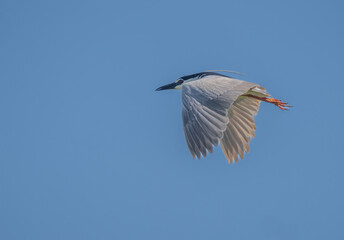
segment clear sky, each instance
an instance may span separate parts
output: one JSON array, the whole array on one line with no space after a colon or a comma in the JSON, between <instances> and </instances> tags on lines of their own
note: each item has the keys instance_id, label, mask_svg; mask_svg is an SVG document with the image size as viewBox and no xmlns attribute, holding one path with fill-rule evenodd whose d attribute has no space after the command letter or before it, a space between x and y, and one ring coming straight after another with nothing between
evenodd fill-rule
<instances>
[{"instance_id":1,"label":"clear sky","mask_svg":"<svg viewBox=\"0 0 344 240\"><path fill-rule=\"evenodd\" d=\"M0 8L0 240L110 239L344 239L343 145L344 29L343 1L73 1L21 1L1 0ZM229 69L246 73L243 79L264 86L275 97L288 102L295 107L289 111L282 111L270 104L263 103L256 119L257 131L245 159L234 165L228 165L220 147L205 159L193 160L187 148L182 127L180 91L154 92L157 87L175 81L178 77L210 69Z\"/></svg>"}]
</instances>

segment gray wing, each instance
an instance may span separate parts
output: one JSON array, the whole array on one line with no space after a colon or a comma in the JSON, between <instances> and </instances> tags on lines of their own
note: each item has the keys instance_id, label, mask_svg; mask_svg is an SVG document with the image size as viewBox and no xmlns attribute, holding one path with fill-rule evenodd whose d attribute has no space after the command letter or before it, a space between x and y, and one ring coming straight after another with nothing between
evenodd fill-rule
<instances>
[{"instance_id":1,"label":"gray wing","mask_svg":"<svg viewBox=\"0 0 344 240\"><path fill-rule=\"evenodd\" d=\"M238 161L238 154L242 160L245 152L249 152L249 143L255 135L254 130L255 132L256 128L254 121L254 117L258 112L261 101L255 98L239 96L239 98L233 103L231 107L228 111L228 115L229 121L225 132L223 137L220 142L223 151L226 157L228 162L233 163L233 157L236 163Z\"/></svg>"},{"instance_id":2,"label":"gray wing","mask_svg":"<svg viewBox=\"0 0 344 240\"><path fill-rule=\"evenodd\" d=\"M244 96L239 96L228 110L228 117L229 121L227 127L221 140L221 146L224 153L226 157L228 162L233 163L233 159L238 163L238 154L242 160L244 158L244 152L249 152L249 143L255 135L254 130L255 132L256 128L254 121L254 117L258 112L261 100L252 97ZM262 97L271 97L266 91L266 89L257 85L257 86L250 89L246 94L253 96Z\"/></svg>"},{"instance_id":3,"label":"gray wing","mask_svg":"<svg viewBox=\"0 0 344 240\"><path fill-rule=\"evenodd\" d=\"M233 103L236 101L239 96L245 93L255 86L258 86L255 84L221 76L206 76L201 79L187 83L182 86L182 99L183 107L182 112L184 133L188 147L193 157L197 156L199 159L201 155L206 156L207 151L211 153L214 145L218 145L219 140L223 139L225 133L230 120L228 116L228 111Z\"/></svg>"}]
</instances>

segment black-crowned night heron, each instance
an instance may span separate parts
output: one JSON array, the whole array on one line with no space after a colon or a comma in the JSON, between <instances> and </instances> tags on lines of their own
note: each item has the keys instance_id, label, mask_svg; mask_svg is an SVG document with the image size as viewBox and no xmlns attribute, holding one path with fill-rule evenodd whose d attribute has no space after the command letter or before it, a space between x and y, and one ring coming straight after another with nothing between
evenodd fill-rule
<instances>
[{"instance_id":1,"label":"black-crowned night heron","mask_svg":"<svg viewBox=\"0 0 344 240\"><path fill-rule=\"evenodd\" d=\"M285 111L289 106L284 102L273 98L267 93L266 89L256 84L236 79L217 73L219 71L207 71L181 77L176 81L170 84L165 85L156 89L156 91L171 89L181 89L182 93L182 111L183 127L187 145L193 157L201 158L201 153L205 158L207 151L212 154L213 146L217 146L219 141L228 162L233 163L233 158L237 163L239 155L242 160L245 153L249 152L249 142L255 135L256 127L254 121L254 117L258 112L261 100L273 104Z\"/></svg>"}]
</instances>

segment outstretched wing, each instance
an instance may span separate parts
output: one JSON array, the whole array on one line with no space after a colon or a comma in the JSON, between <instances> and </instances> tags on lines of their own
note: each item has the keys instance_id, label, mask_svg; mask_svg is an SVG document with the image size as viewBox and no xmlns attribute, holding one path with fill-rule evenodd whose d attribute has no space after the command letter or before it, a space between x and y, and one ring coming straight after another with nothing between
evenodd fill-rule
<instances>
[{"instance_id":1,"label":"outstretched wing","mask_svg":"<svg viewBox=\"0 0 344 240\"><path fill-rule=\"evenodd\" d=\"M260 100L255 99L255 98L240 96L232 105L228 111L228 115L229 121L227 125L227 128L221 141L221 146L224 153L226 157L228 162L233 163L233 157L236 163L238 160L238 154L242 160L244 158L244 152L249 152L249 143L255 135L254 130L255 132L256 128L254 121L254 117L257 113L259 109L260 104Z\"/></svg>"},{"instance_id":2,"label":"outstretched wing","mask_svg":"<svg viewBox=\"0 0 344 240\"><path fill-rule=\"evenodd\" d=\"M210 75L198 80L185 83L182 87L182 99L183 107L182 112L184 133L188 147L193 157L197 156L199 159L201 155L206 156L207 151L211 153L213 149L213 146L218 144L219 140L223 139L225 132L230 121L228 115L228 111L233 103L237 100L238 97L258 85L247 82L222 76Z\"/></svg>"},{"instance_id":3,"label":"outstretched wing","mask_svg":"<svg viewBox=\"0 0 344 240\"><path fill-rule=\"evenodd\" d=\"M270 96L263 87L256 86L243 95L238 97L232 105L228 111L228 115L229 121L227 127L221 140L221 146L224 153L226 157L228 162L233 163L233 159L238 163L238 154L242 160L245 152L249 152L249 143L255 134L256 127L254 121L254 117L258 112L261 100L260 100L251 96L264 97L270 97Z\"/></svg>"}]
</instances>

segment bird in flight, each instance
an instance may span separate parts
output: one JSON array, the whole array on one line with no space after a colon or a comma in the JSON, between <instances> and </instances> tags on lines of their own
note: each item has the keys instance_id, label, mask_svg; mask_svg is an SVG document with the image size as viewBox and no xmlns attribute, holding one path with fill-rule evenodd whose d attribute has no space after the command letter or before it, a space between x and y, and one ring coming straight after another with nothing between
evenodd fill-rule
<instances>
[{"instance_id":1,"label":"bird in flight","mask_svg":"<svg viewBox=\"0 0 344 240\"><path fill-rule=\"evenodd\" d=\"M218 73L220 71L206 71L181 77L174 82L157 88L156 91L172 89L177 89L181 90L182 98L182 114L184 134L188 148L193 158L197 156L198 160L202 155L206 158L207 152L212 153L213 146L217 146L219 142L228 162L233 164L233 160L237 163L239 158L244 159L244 152L249 152L249 142L255 135L256 127L254 121L254 117L258 112L261 101L273 104L282 110L286 110L290 107L287 103L271 97L264 88L256 84L240 80Z\"/></svg>"}]
</instances>

